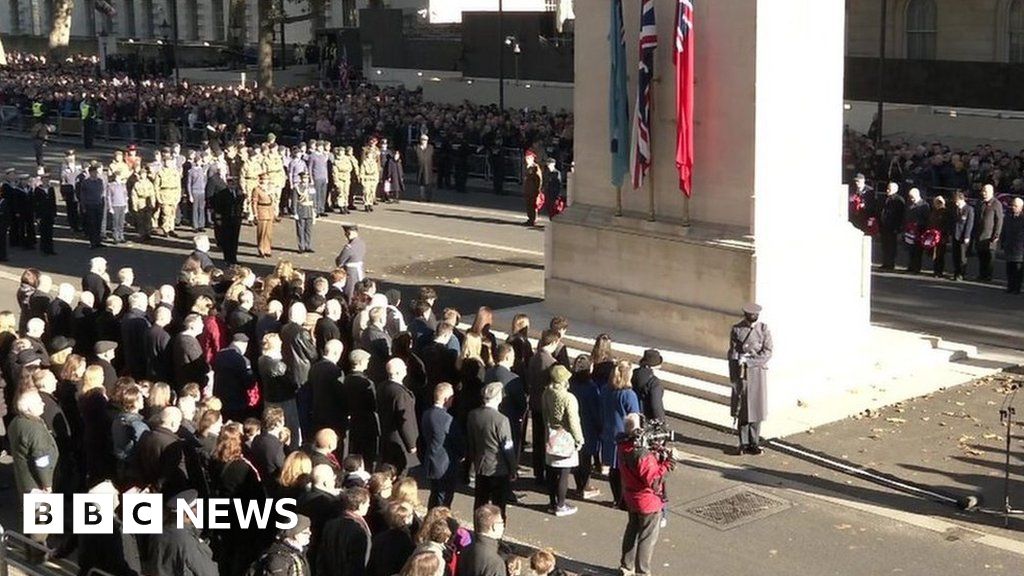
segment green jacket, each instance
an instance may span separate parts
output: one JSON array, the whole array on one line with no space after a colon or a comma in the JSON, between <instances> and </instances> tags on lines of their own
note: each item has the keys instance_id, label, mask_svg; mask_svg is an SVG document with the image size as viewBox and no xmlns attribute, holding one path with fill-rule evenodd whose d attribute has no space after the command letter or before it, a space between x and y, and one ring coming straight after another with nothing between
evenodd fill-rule
<instances>
[{"instance_id":1,"label":"green jacket","mask_svg":"<svg viewBox=\"0 0 1024 576\"><path fill-rule=\"evenodd\" d=\"M8 435L13 458L13 470L16 487L19 493L27 493L34 489L43 489L52 488L54 473L59 455L56 441L45 425L42 419L18 414L12 421L8 429Z\"/></svg>"},{"instance_id":2,"label":"green jacket","mask_svg":"<svg viewBox=\"0 0 1024 576\"><path fill-rule=\"evenodd\" d=\"M542 397L542 411L545 424L552 428L562 428L569 432L575 441L577 449L583 445L584 441L580 420L578 401L568 390L568 383L556 384L551 382L545 390Z\"/></svg>"}]
</instances>

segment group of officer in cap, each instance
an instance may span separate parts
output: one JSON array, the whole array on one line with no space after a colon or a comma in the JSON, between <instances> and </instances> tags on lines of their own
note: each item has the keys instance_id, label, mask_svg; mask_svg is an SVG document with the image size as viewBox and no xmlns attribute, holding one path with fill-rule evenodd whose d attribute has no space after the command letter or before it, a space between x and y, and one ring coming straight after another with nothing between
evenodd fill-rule
<instances>
[{"instance_id":1,"label":"group of officer in cap","mask_svg":"<svg viewBox=\"0 0 1024 576\"><path fill-rule=\"evenodd\" d=\"M44 170L40 167L34 175L25 173L19 174L12 168L7 169L0 184L0 261L8 261L7 251L8 243L13 247L19 247L29 250L34 249L38 245L44 255L54 255L53 230L57 211L55 191Z\"/></svg>"}]
</instances>

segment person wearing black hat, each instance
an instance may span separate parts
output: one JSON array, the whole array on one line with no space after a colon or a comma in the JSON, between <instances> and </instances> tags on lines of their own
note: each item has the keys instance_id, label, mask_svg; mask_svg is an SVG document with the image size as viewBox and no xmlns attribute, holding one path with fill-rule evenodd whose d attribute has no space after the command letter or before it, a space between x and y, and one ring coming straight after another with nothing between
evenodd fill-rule
<instances>
[{"instance_id":1,"label":"person wearing black hat","mask_svg":"<svg viewBox=\"0 0 1024 576\"><path fill-rule=\"evenodd\" d=\"M148 538L148 551L144 573L153 576L218 576L218 568L213 558L213 552L207 543L201 539L199 532L192 523L190 515L182 511L183 527L177 528L178 508L188 508L197 513L198 492L192 488L176 494L168 503L168 509L164 516L163 532L157 537Z\"/></svg>"},{"instance_id":2,"label":"person wearing black hat","mask_svg":"<svg viewBox=\"0 0 1024 576\"><path fill-rule=\"evenodd\" d=\"M869 218L876 217L875 192L871 186L866 184L866 179L864 174L858 172L849 187L848 216L851 223L860 230L867 232Z\"/></svg>"},{"instance_id":3,"label":"person wearing black hat","mask_svg":"<svg viewBox=\"0 0 1024 576\"><path fill-rule=\"evenodd\" d=\"M88 170L88 177L81 182L79 195L83 213L84 226L90 243L90 247L95 249L103 246L102 241L102 221L104 206L106 184L100 176L98 164L93 163Z\"/></svg>"},{"instance_id":4,"label":"person wearing black hat","mask_svg":"<svg viewBox=\"0 0 1024 576\"><path fill-rule=\"evenodd\" d=\"M91 364L100 366L103 370L104 376L104 387L107 391L108 397L112 396L117 382L117 373L112 364L118 344L115 341L103 340L98 342L94 346L94 350L96 358Z\"/></svg>"},{"instance_id":5,"label":"person wearing black hat","mask_svg":"<svg viewBox=\"0 0 1024 576\"><path fill-rule=\"evenodd\" d=\"M665 421L665 410L663 401L664 387L660 379L657 375L657 370L663 363L660 352L655 349L647 349L644 353L639 363L639 367L632 373L632 387L638 398L642 413L647 420L654 420Z\"/></svg>"},{"instance_id":6,"label":"person wearing black hat","mask_svg":"<svg viewBox=\"0 0 1024 576\"><path fill-rule=\"evenodd\" d=\"M310 568L304 551L310 543L312 534L310 518L298 513L296 525L291 528L280 531L277 539L250 569L249 573L259 576L310 576Z\"/></svg>"},{"instance_id":7,"label":"person wearing black hat","mask_svg":"<svg viewBox=\"0 0 1024 576\"><path fill-rule=\"evenodd\" d=\"M772 355L772 335L766 324L758 319L762 308L759 304L750 303L743 307L744 319L731 328L728 356L730 379L732 383L731 414L736 421L739 440L738 453L761 454L762 450L759 445L760 437L760 424L765 419L767 410L767 364Z\"/></svg>"}]
</instances>

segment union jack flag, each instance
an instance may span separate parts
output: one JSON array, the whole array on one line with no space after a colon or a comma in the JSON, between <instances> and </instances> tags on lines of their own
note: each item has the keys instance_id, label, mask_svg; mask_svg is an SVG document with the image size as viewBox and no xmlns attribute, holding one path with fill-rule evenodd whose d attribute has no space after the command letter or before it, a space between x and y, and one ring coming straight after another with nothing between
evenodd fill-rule
<instances>
[{"instance_id":1,"label":"union jack flag","mask_svg":"<svg viewBox=\"0 0 1024 576\"><path fill-rule=\"evenodd\" d=\"M654 73L654 54L658 43L655 14L655 0L642 0L641 9L639 43L639 65L638 84L634 130L634 142L632 166L632 184L634 189L640 189L652 165L651 144L651 133L652 85Z\"/></svg>"}]
</instances>

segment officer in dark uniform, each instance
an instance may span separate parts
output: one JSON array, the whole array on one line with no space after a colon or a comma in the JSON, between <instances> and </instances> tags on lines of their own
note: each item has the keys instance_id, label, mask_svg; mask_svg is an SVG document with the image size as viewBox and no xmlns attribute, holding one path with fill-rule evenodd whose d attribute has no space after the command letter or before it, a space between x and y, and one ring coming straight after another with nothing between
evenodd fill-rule
<instances>
[{"instance_id":1,"label":"officer in dark uniform","mask_svg":"<svg viewBox=\"0 0 1024 576\"><path fill-rule=\"evenodd\" d=\"M224 255L225 262L229 264L236 264L240 230L244 216L245 196L241 189L237 186L222 185L223 181L218 170L214 169L208 179L207 184L207 196L213 208L216 233L219 245Z\"/></svg>"},{"instance_id":2,"label":"officer in dark uniform","mask_svg":"<svg viewBox=\"0 0 1024 576\"><path fill-rule=\"evenodd\" d=\"M727 356L732 387L731 403L731 415L735 419L739 441L738 453L761 454L760 439L760 423L766 419L768 399L767 390L767 364L772 357L773 345L771 333L766 324L759 319L762 307L755 303L748 303L743 308L744 319L731 327L730 344Z\"/></svg>"},{"instance_id":3,"label":"officer in dark uniform","mask_svg":"<svg viewBox=\"0 0 1024 576\"><path fill-rule=\"evenodd\" d=\"M42 173L32 193L32 203L35 215L38 220L40 244L40 249L44 255L55 255L53 240L53 228L57 212L56 191L55 193L56 181L51 181L47 183L44 179L46 175Z\"/></svg>"},{"instance_id":4,"label":"officer in dark uniform","mask_svg":"<svg viewBox=\"0 0 1024 576\"><path fill-rule=\"evenodd\" d=\"M10 246L13 247L22 245L21 227L10 225L15 224L20 213L21 192L19 187L18 178L13 168L8 168L5 172L4 180L0 188L6 201L8 214L8 225L10 233Z\"/></svg>"},{"instance_id":5,"label":"officer in dark uniform","mask_svg":"<svg viewBox=\"0 0 1024 576\"><path fill-rule=\"evenodd\" d=\"M36 245L35 222L33 214L32 195L32 177L28 174L21 174L18 178L18 184L16 188L14 210L12 223L18 239L18 245L27 250L34 249Z\"/></svg>"}]
</instances>

